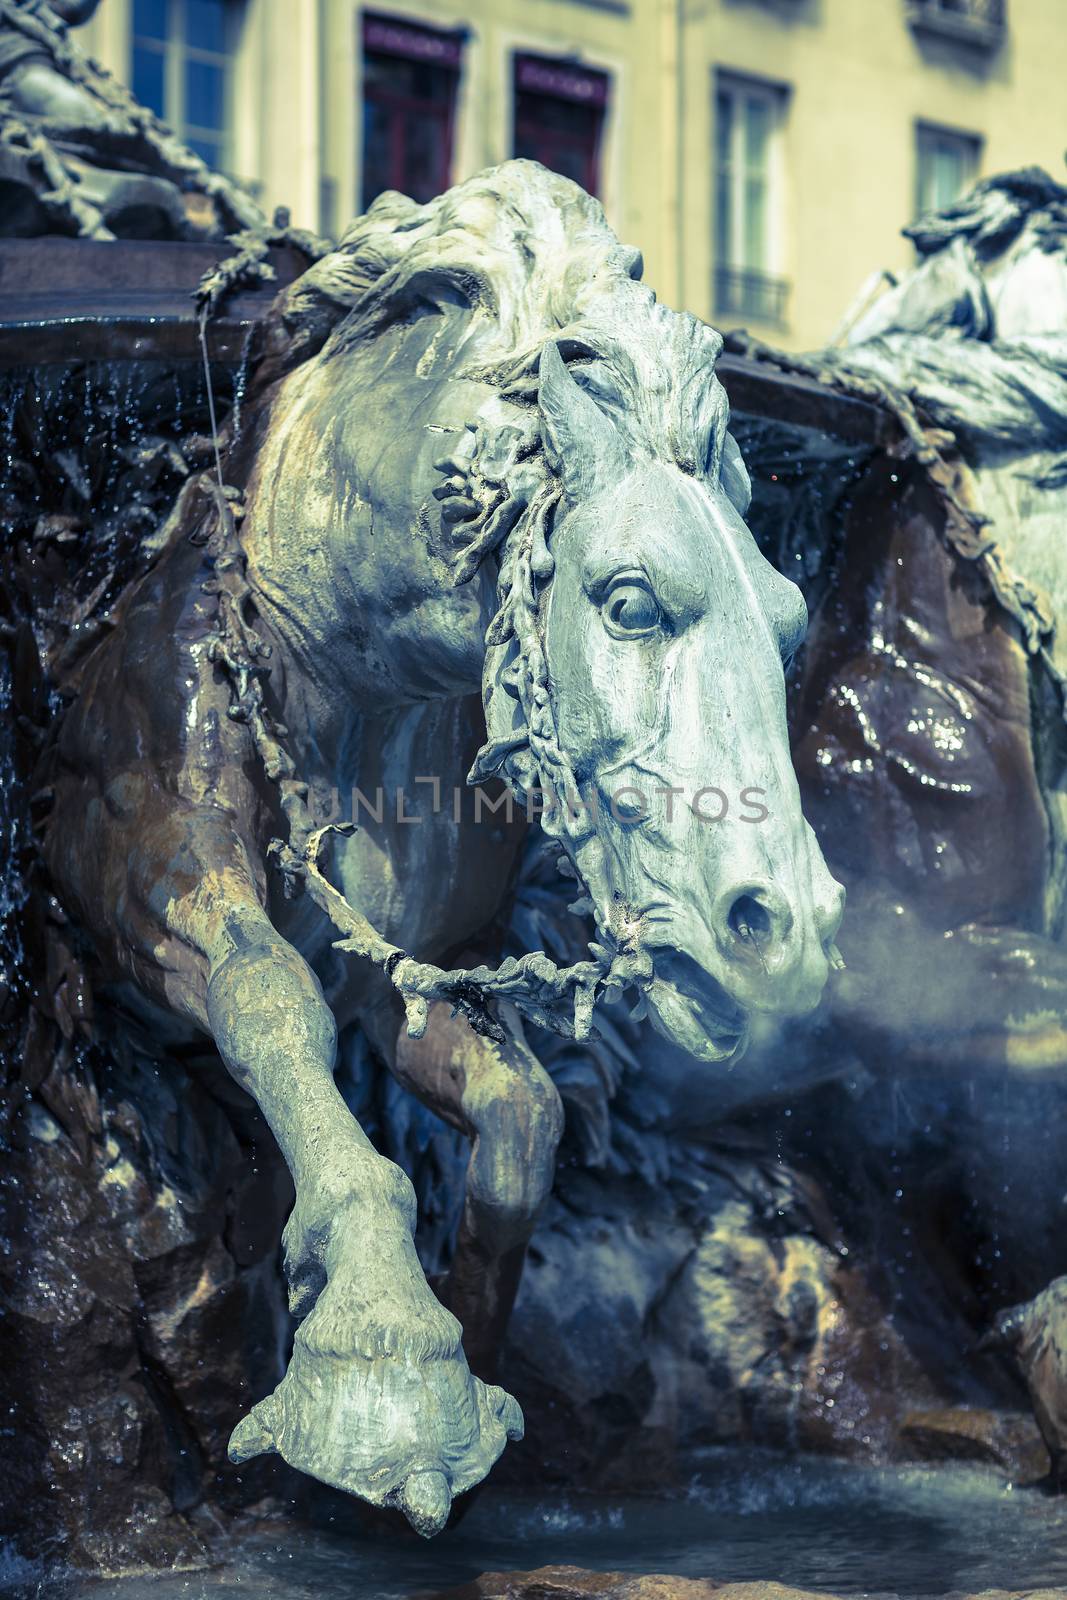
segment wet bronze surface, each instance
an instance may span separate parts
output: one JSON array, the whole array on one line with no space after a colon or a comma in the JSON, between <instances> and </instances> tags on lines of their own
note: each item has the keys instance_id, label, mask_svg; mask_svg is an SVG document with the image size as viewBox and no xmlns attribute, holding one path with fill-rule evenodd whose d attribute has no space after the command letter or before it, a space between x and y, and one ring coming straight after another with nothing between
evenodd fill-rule
<instances>
[{"instance_id":1,"label":"wet bronze surface","mask_svg":"<svg viewBox=\"0 0 1067 1600\"><path fill-rule=\"evenodd\" d=\"M850 970L840 976L830 1004L858 1030L889 1031L912 1058L1040 1065L1063 1060L1067 1041L1058 1020L1067 999L1067 970L1059 947L1045 937L1045 899L1052 847L1031 744L1030 668L1015 625L996 605L980 572L945 543L943 506L916 464L879 456L854 495L834 576L810 631L794 709L794 757L808 816L850 898L840 943Z\"/></svg>"},{"instance_id":2,"label":"wet bronze surface","mask_svg":"<svg viewBox=\"0 0 1067 1600\"><path fill-rule=\"evenodd\" d=\"M856 885L874 880L899 897L934 927L951 928L976 920L1039 929L1050 839L1030 748L1029 680L1026 659L1014 631L995 613L982 577L945 545L941 506L915 465L881 457L855 494L834 585L809 633L802 684L795 711L795 758L813 822L833 845L835 861Z\"/></svg>"}]
</instances>

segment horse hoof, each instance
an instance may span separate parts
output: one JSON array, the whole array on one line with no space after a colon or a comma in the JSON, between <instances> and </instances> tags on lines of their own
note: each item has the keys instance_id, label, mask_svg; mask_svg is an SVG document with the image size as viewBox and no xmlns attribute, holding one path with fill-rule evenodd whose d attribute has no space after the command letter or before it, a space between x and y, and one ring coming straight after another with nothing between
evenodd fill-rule
<instances>
[{"instance_id":1,"label":"horse hoof","mask_svg":"<svg viewBox=\"0 0 1067 1600\"><path fill-rule=\"evenodd\" d=\"M451 1496L448 1483L443 1473L436 1470L425 1470L411 1474L400 1489L399 1504L412 1527L422 1536L428 1538L438 1533L447 1521L451 1507Z\"/></svg>"},{"instance_id":2,"label":"horse hoof","mask_svg":"<svg viewBox=\"0 0 1067 1600\"><path fill-rule=\"evenodd\" d=\"M274 1408L271 1402L272 1396L252 1407L249 1413L233 1430L228 1445L228 1457L231 1462L238 1464L258 1455L272 1453L276 1448L272 1425Z\"/></svg>"}]
</instances>

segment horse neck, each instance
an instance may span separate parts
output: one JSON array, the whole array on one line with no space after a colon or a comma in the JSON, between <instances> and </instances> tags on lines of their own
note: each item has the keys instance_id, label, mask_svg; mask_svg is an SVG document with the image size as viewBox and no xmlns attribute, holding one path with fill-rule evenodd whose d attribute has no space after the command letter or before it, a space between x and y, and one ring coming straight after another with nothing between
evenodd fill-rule
<instances>
[{"instance_id":1,"label":"horse neck","mask_svg":"<svg viewBox=\"0 0 1067 1600\"><path fill-rule=\"evenodd\" d=\"M349 736L352 718L465 695L480 689L488 625L495 609L495 577L486 570L457 586L451 572L452 549L432 492L442 479L434 467L490 393L485 384L454 378L455 361L441 362L440 375L425 375L437 318L378 334L367 345L330 358L316 357L284 379L260 427L241 529L251 585L285 668L286 723L312 727L315 740L339 749Z\"/></svg>"},{"instance_id":2,"label":"horse neck","mask_svg":"<svg viewBox=\"0 0 1067 1600\"><path fill-rule=\"evenodd\" d=\"M344 783L360 781L361 772L375 783L373 748L392 739L393 731L411 725L413 712L471 698L472 683L457 680L450 670L435 670L435 655L446 656L448 642L425 637L411 649L387 629L361 637L347 632L325 633L306 629L268 592L253 586L259 629L271 647L271 688L276 716L289 731L289 746L303 746L305 758L297 763L304 778Z\"/></svg>"}]
</instances>

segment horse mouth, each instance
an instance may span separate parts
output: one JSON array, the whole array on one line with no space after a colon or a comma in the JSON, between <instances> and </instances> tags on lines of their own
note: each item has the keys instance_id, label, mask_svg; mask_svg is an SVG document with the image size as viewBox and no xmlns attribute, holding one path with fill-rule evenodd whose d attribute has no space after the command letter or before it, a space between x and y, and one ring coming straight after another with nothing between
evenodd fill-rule
<instances>
[{"instance_id":1,"label":"horse mouth","mask_svg":"<svg viewBox=\"0 0 1067 1600\"><path fill-rule=\"evenodd\" d=\"M713 977L692 958L679 952L664 953L655 962L653 979L647 995L650 1019L657 1031L681 1046L698 1059L710 1062L724 1062L739 1059L748 1041L748 1015Z\"/></svg>"}]
</instances>

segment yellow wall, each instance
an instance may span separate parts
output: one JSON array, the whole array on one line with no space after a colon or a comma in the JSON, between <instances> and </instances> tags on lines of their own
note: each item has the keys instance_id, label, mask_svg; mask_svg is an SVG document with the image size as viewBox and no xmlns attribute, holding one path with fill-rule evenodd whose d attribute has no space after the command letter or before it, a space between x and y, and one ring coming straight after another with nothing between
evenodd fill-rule
<instances>
[{"instance_id":1,"label":"yellow wall","mask_svg":"<svg viewBox=\"0 0 1067 1600\"><path fill-rule=\"evenodd\" d=\"M714 73L724 69L782 85L788 90L782 135L781 272L791 284L785 328L752 327L754 333L790 348L814 347L830 338L856 292L875 270L906 268L913 253L898 231L912 216L915 188L915 122L920 119L982 137L981 174L1037 162L1061 178L1067 133L1067 0L1008 0L1009 26L1004 44L992 53L918 35L907 25L905 0L383 0L372 9L469 31L457 124L453 176L456 180L510 155L510 55L516 48L570 57L612 73L612 97L602 157L602 196L614 228L644 252L647 276L665 300L713 320L712 120ZM353 0L249 0L236 77L235 169L259 182L264 205L288 204L301 226L343 225L357 206L359 163L359 5ZM127 69L129 0L105 0L81 41L121 77Z\"/></svg>"},{"instance_id":2,"label":"yellow wall","mask_svg":"<svg viewBox=\"0 0 1067 1600\"><path fill-rule=\"evenodd\" d=\"M686 247L683 298L690 309L711 318L711 171L704 152L711 150L711 78L717 66L790 85L782 144L786 169L785 272L792 286L788 330L772 334L776 342L797 349L827 342L863 281L877 268L902 269L915 258L899 230L912 217L915 189L915 124L918 119L983 136L979 176L1036 162L1063 179L1063 151L1067 142L1067 7L1059 0L1009 0L1009 27L1004 45L993 54L917 35L906 25L902 0L688 0L686 32Z\"/></svg>"}]
</instances>

